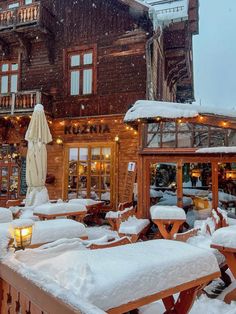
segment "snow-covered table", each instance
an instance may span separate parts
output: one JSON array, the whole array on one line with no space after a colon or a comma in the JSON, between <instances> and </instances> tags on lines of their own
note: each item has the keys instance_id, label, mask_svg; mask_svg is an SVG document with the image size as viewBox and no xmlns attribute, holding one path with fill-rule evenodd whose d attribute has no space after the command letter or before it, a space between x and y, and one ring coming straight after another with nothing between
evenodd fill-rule
<instances>
[{"instance_id":1,"label":"snow-covered table","mask_svg":"<svg viewBox=\"0 0 236 314\"><path fill-rule=\"evenodd\" d=\"M43 289L62 298L75 307L81 299L109 313L123 313L160 299L164 301L166 310L172 310L182 314L188 313L197 292L202 286L220 275L217 260L211 252L179 242L164 240L153 240L111 248L95 250L88 250L77 246L73 248L65 246L52 247L47 249L28 250L16 253L14 261L14 268L24 276L32 280ZM180 293L176 304L173 297L175 293ZM11 261L7 260L4 262L11 266Z\"/></svg>"},{"instance_id":2,"label":"snow-covered table","mask_svg":"<svg viewBox=\"0 0 236 314\"><path fill-rule=\"evenodd\" d=\"M61 203L48 203L35 207L33 211L34 215L38 216L41 220L45 220L54 219L58 217L70 217L76 220L76 221L83 222L83 220L87 213L87 209L85 205L83 205L85 204L60 202Z\"/></svg>"},{"instance_id":3,"label":"snow-covered table","mask_svg":"<svg viewBox=\"0 0 236 314\"><path fill-rule=\"evenodd\" d=\"M180 227L186 220L186 215L184 210L183 209L176 206L167 206L155 205L150 208L151 217L152 221L156 224L163 238L168 239L173 239L175 233L177 233Z\"/></svg>"}]
</instances>

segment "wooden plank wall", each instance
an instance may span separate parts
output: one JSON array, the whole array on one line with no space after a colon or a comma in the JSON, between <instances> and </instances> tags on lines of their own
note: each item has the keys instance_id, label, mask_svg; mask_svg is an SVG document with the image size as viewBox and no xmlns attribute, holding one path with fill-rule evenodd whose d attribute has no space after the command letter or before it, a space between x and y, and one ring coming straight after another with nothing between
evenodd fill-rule
<instances>
[{"instance_id":1,"label":"wooden plank wall","mask_svg":"<svg viewBox=\"0 0 236 314\"><path fill-rule=\"evenodd\" d=\"M119 135L119 142L117 143L116 154L116 164L114 165L115 173L115 195L118 202L123 191L125 178L128 162L133 161L137 161L138 137L134 130L127 130L126 126L123 122L123 115L116 115L118 116L100 117L88 119L83 119L55 120L51 128L54 140L52 145L47 145L48 155L48 173L55 175L56 180L54 184L49 184L47 185L51 199L63 198L63 186L66 179L63 175L64 163L64 145L59 145L55 142L58 137L62 139L64 143L74 143L74 144L106 142L107 143L115 143L115 137ZM92 125L108 124L111 133L99 134L64 134L64 125L62 125L61 121L64 121L65 125L70 125L76 123L80 125L87 124L89 120Z\"/></svg>"}]
</instances>

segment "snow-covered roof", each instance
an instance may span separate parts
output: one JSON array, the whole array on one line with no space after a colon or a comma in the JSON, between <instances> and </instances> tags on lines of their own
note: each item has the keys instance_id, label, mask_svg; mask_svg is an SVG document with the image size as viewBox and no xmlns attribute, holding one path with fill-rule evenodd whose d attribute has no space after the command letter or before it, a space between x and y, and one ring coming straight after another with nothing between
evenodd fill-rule
<instances>
[{"instance_id":1,"label":"snow-covered roof","mask_svg":"<svg viewBox=\"0 0 236 314\"><path fill-rule=\"evenodd\" d=\"M171 22L175 22L188 19L188 8L189 0L135 0L138 2L146 5L149 9L150 18L151 18L153 22L154 28L155 29L159 26L167 25Z\"/></svg>"},{"instance_id":2,"label":"snow-covered roof","mask_svg":"<svg viewBox=\"0 0 236 314\"><path fill-rule=\"evenodd\" d=\"M202 106L198 105L169 102L158 101L142 100L137 100L133 107L128 110L124 118L125 122L129 122L141 119L156 118L156 117L173 119L184 118L192 118L197 116L201 114L205 114L216 115L227 117L236 117L236 108L225 109L225 107L219 108L215 108L212 106Z\"/></svg>"}]
</instances>

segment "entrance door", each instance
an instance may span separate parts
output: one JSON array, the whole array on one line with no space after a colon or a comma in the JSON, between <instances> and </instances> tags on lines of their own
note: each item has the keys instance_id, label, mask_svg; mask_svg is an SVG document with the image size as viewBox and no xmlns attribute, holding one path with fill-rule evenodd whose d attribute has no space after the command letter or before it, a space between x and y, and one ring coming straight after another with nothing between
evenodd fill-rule
<instances>
[{"instance_id":1,"label":"entrance door","mask_svg":"<svg viewBox=\"0 0 236 314\"><path fill-rule=\"evenodd\" d=\"M0 200L2 201L6 201L10 199L17 199L18 197L18 193L19 173L19 169L18 165L13 162L2 162L4 163L0 163Z\"/></svg>"}]
</instances>

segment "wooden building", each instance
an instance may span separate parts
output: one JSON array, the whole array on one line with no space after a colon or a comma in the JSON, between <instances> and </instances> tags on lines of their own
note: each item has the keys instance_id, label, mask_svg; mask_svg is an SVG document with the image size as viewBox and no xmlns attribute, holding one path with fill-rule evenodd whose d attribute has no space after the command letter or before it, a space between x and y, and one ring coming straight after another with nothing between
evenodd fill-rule
<instances>
[{"instance_id":1,"label":"wooden building","mask_svg":"<svg viewBox=\"0 0 236 314\"><path fill-rule=\"evenodd\" d=\"M177 103L150 101L138 101L126 114L125 121L138 130L139 136L138 167L138 197L139 215L149 218L151 206L156 204L166 206L176 205L186 210L190 209L195 211L196 218L207 218L210 214L212 209L222 208L231 211L234 216L236 212L236 109L231 110Z\"/></svg>"},{"instance_id":2,"label":"wooden building","mask_svg":"<svg viewBox=\"0 0 236 314\"><path fill-rule=\"evenodd\" d=\"M147 0L142 3L132 0L39 0L10 0L0 2L0 144L0 203L4 204L7 199L24 198L26 190L25 177L25 163L26 145L24 137L35 103L44 104L54 141L48 147L48 168L47 185L51 199L61 198L66 199L77 196L97 198L106 201L109 206L114 207L120 200L123 194L128 161L136 162L138 158L138 132L123 123L124 114L137 99L151 99L184 102L194 100L192 53L192 36L198 33L198 0L188 0L174 1L170 7L167 1L156 1L155 5Z\"/></svg>"}]
</instances>

